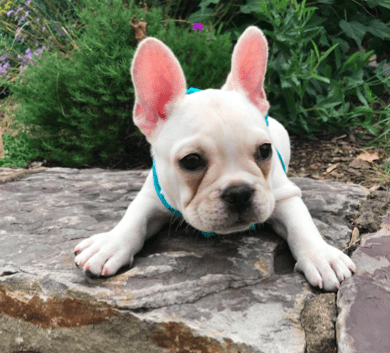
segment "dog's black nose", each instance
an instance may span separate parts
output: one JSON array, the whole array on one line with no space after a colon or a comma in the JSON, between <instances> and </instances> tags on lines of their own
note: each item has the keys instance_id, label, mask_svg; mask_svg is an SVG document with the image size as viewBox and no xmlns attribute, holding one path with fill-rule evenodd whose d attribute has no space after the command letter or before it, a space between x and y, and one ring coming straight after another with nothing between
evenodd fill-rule
<instances>
[{"instance_id":1,"label":"dog's black nose","mask_svg":"<svg viewBox=\"0 0 390 353\"><path fill-rule=\"evenodd\" d=\"M237 212L241 212L247 209L251 204L253 194L255 190L250 186L245 184L243 185L231 186L225 190L221 196L223 200L232 210Z\"/></svg>"}]
</instances>

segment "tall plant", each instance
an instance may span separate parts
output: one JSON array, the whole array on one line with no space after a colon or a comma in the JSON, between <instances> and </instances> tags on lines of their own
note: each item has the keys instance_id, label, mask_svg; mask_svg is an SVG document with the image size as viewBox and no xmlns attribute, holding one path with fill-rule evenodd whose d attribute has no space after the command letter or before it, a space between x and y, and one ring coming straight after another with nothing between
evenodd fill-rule
<instances>
[{"instance_id":1,"label":"tall plant","mask_svg":"<svg viewBox=\"0 0 390 353\"><path fill-rule=\"evenodd\" d=\"M279 120L292 132L311 135L319 131L331 129L346 129L355 124L359 124L376 134L375 124L387 117L390 112L389 106L377 111L375 103L383 90L390 88L390 76L386 76L384 62L376 69L368 66L368 61L375 52L362 49L352 55L348 55L348 49L338 37L328 35L323 26L325 19L315 15L317 7L307 7L305 0L300 3L296 0L276 0L268 2L260 2L241 8L242 12L255 13L261 23L265 33L271 40L269 61L266 84L266 89L271 105L270 114Z\"/></svg>"},{"instance_id":2,"label":"tall plant","mask_svg":"<svg viewBox=\"0 0 390 353\"><path fill-rule=\"evenodd\" d=\"M148 35L160 38L174 51L181 63L189 84L202 88L211 86L215 83L222 85L222 74L228 71L230 63L231 44L228 36L219 36L213 31L192 32L190 25L187 31L179 30L170 22L165 28L161 21L161 10L157 9L147 12L135 7L132 0L127 8L123 6L122 0L105 1L95 0L83 0L85 8L78 14L80 21L86 25L85 31L77 41L80 50L73 51L71 56L60 57L55 53L45 51L40 59L35 56L36 66L29 65L19 79L13 82L5 81L20 104L14 119L24 124L29 130L20 136L34 153L49 161L68 166L76 167L92 165L110 165L121 160L135 152L131 150L138 131L132 122L132 109L134 102L134 93L129 70L137 43L130 24L132 17L136 15L148 22Z\"/></svg>"}]
</instances>

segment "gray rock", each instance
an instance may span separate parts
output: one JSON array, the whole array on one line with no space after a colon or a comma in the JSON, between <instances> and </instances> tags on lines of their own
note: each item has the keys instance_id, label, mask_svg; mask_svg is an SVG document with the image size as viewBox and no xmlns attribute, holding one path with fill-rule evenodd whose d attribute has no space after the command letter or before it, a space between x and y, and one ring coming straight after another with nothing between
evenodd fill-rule
<instances>
[{"instance_id":1,"label":"gray rock","mask_svg":"<svg viewBox=\"0 0 390 353\"><path fill-rule=\"evenodd\" d=\"M384 218L382 230L376 233L363 236L362 244L354 253L352 257L357 267L357 271L354 276L343 283L338 294L338 305L339 315L337 319L337 337L340 353L363 353L367 352L378 353L386 353L390 351L390 337L389 333L390 323L390 214Z\"/></svg>"},{"instance_id":2,"label":"gray rock","mask_svg":"<svg viewBox=\"0 0 390 353\"><path fill-rule=\"evenodd\" d=\"M119 274L110 278L89 278L74 266L73 248L81 239L112 229L119 221L143 184L148 171L107 171L99 169L84 170L53 168L41 173L24 176L18 181L0 185L0 314L0 352L29 350L39 352L71 352L77 350L91 352L245 352L287 353L306 352L305 329L301 322L301 314L307 302L319 293L310 287L302 274L293 272L294 261L285 242L266 225L250 232L206 239L197 231L187 226L167 225L159 234L148 241L144 248L136 257L133 267L122 269ZM303 189L303 197L324 237L331 243L342 249L347 246L351 232L346 216L358 206L359 199L367 195L367 191L359 186L293 177L294 182ZM315 310L309 316L316 322Z\"/></svg>"}]
</instances>

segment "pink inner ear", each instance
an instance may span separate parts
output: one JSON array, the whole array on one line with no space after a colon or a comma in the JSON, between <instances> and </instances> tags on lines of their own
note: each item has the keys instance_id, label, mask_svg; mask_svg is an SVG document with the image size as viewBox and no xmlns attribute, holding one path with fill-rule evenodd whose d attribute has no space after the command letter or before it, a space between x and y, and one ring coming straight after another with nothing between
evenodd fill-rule
<instances>
[{"instance_id":1,"label":"pink inner ear","mask_svg":"<svg viewBox=\"0 0 390 353\"><path fill-rule=\"evenodd\" d=\"M163 120L166 120L167 117L166 110L167 105L171 98L171 94L173 90L172 88L170 91L171 92L163 92L160 94L160 98L158 101L158 113L159 117Z\"/></svg>"},{"instance_id":2,"label":"pink inner ear","mask_svg":"<svg viewBox=\"0 0 390 353\"><path fill-rule=\"evenodd\" d=\"M145 135L152 134L157 126L159 120L165 121L169 114L173 104L180 96L185 95L186 84L184 74L178 61L172 52L161 42L151 38L144 41L136 52L132 68L132 77L135 89L136 99L136 103L134 111L134 120L141 130Z\"/></svg>"},{"instance_id":3,"label":"pink inner ear","mask_svg":"<svg viewBox=\"0 0 390 353\"><path fill-rule=\"evenodd\" d=\"M269 106L266 97L263 85L267 66L268 52L268 46L265 38L261 31L255 27L249 27L242 35L239 39L233 52L231 77L229 77L227 82L229 88L236 87L241 90L243 90L252 103L256 105L261 111L268 110Z\"/></svg>"}]
</instances>

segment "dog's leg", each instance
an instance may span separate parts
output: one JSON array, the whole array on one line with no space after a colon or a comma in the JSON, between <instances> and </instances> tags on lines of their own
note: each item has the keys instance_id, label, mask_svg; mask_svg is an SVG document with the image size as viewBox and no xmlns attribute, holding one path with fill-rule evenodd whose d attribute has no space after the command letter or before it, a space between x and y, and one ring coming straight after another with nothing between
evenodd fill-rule
<instances>
[{"instance_id":1,"label":"dog's leg","mask_svg":"<svg viewBox=\"0 0 390 353\"><path fill-rule=\"evenodd\" d=\"M88 271L92 274L98 276L108 276L113 275L123 266L133 264L134 255L141 250L146 240L158 232L165 223L169 220L172 215L165 207L158 198L153 186L153 178L152 173L150 173L142 189L127 210L124 216L117 226L109 232L95 235L81 242L76 246L74 251L76 256L75 260L77 267L83 267L84 271Z\"/></svg>"},{"instance_id":2,"label":"dog's leg","mask_svg":"<svg viewBox=\"0 0 390 353\"><path fill-rule=\"evenodd\" d=\"M351 271L355 271L355 266L351 259L341 251L330 245L325 242L314 223L307 208L300 197L296 196L284 200L278 201L274 212L269 221L277 233L288 242L291 251L296 261L295 269L302 271L311 285L330 291L337 290L340 286L340 282L351 276Z\"/></svg>"}]
</instances>

